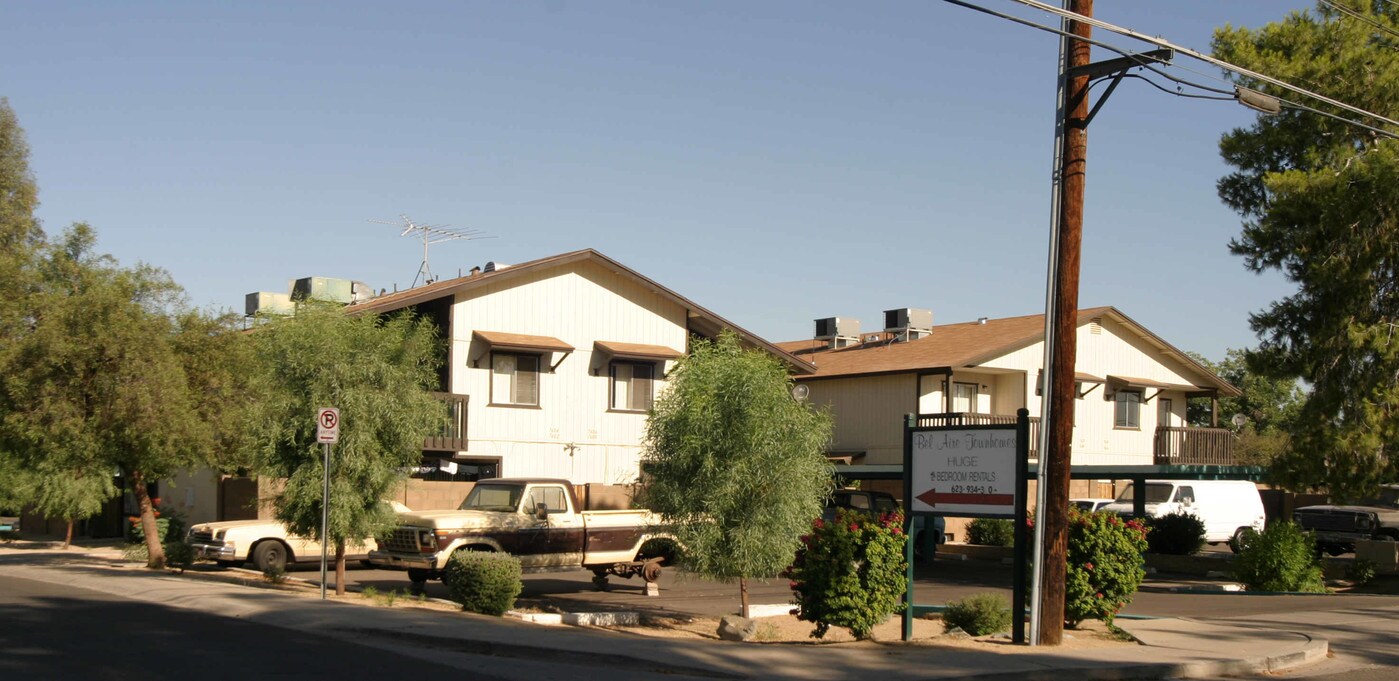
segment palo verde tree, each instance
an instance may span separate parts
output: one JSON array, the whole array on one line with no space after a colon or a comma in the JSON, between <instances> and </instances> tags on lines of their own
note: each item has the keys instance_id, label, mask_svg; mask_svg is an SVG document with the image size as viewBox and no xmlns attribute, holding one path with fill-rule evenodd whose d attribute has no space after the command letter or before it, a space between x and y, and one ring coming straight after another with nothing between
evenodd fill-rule
<instances>
[{"instance_id":1,"label":"palo verde tree","mask_svg":"<svg viewBox=\"0 0 1399 681\"><path fill-rule=\"evenodd\" d=\"M725 332L714 342L698 341L670 374L669 388L656 402L648 420L642 466L641 501L658 515L684 548L681 564L708 580L738 579L743 616L749 616L747 579L776 577L792 562L800 538L819 516L832 484L833 468L824 455L832 433L832 417L793 399L790 379L779 361L760 351L743 349L736 334Z\"/></svg>"},{"instance_id":2,"label":"palo verde tree","mask_svg":"<svg viewBox=\"0 0 1399 681\"><path fill-rule=\"evenodd\" d=\"M345 546L350 542L362 543L391 526L396 517L382 500L421 462L423 441L446 424L446 406L428 392L436 387L440 350L434 326L405 314L388 317L366 314L353 315L336 305L303 302L293 317L269 320L253 333L258 351L257 373L260 397L249 418L253 461L258 474L285 482L273 499L275 515L295 535L319 539L322 521L323 454L316 440L315 410L322 407L338 408L341 420L339 442L333 446L328 513L327 542L335 550L336 594L344 594Z\"/></svg>"},{"instance_id":3,"label":"palo verde tree","mask_svg":"<svg viewBox=\"0 0 1399 681\"><path fill-rule=\"evenodd\" d=\"M1339 497L1364 496L1379 483L1399 480L1399 333L1399 140L1380 132L1334 118L1285 106L1281 115L1260 116L1252 126L1231 131L1220 142L1222 157L1235 170L1217 183L1221 198L1245 219L1242 232L1230 247L1252 271L1278 270L1297 286L1296 292L1250 317L1262 344L1248 355L1249 369L1275 378L1304 380L1312 386L1290 427L1291 446L1272 461L1272 471L1281 483L1296 488L1325 487ZM1256 30L1226 26L1216 31L1213 42L1214 56L1390 118L1399 118L1399 4L1374 0L1327 0L1309 12L1296 12ZM1293 101L1303 97L1242 77L1241 84ZM1308 106L1342 118L1364 118L1320 102L1306 101ZM1387 129L1387 124L1366 118L1366 125Z\"/></svg>"}]
</instances>

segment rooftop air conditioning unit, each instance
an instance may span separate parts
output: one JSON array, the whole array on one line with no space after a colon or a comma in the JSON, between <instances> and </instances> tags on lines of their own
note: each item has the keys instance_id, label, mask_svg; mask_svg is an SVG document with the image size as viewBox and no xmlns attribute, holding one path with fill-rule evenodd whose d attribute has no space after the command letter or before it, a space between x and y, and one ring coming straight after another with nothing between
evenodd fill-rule
<instances>
[{"instance_id":1,"label":"rooftop air conditioning unit","mask_svg":"<svg viewBox=\"0 0 1399 681\"><path fill-rule=\"evenodd\" d=\"M307 277L295 280L292 289L291 299L299 301L317 300L348 304L353 300L352 288L354 283L349 280L324 277Z\"/></svg>"},{"instance_id":2,"label":"rooftop air conditioning unit","mask_svg":"<svg viewBox=\"0 0 1399 681\"><path fill-rule=\"evenodd\" d=\"M484 267L483 272L489 273L508 268L510 265L493 261L489 261Z\"/></svg>"},{"instance_id":3,"label":"rooftop air conditioning unit","mask_svg":"<svg viewBox=\"0 0 1399 681\"><path fill-rule=\"evenodd\" d=\"M245 316L252 317L259 315L292 315L296 311L290 295L285 293L263 292L254 292L245 295Z\"/></svg>"},{"instance_id":4,"label":"rooftop air conditioning unit","mask_svg":"<svg viewBox=\"0 0 1399 681\"><path fill-rule=\"evenodd\" d=\"M375 297L375 290L365 282L359 281L353 281L351 287L351 298L353 303L359 303L367 301Z\"/></svg>"},{"instance_id":5,"label":"rooftop air conditioning unit","mask_svg":"<svg viewBox=\"0 0 1399 681\"><path fill-rule=\"evenodd\" d=\"M860 335L860 320L849 318L832 317L815 320L815 339L829 342L830 347L836 348L857 343Z\"/></svg>"},{"instance_id":6,"label":"rooftop air conditioning unit","mask_svg":"<svg viewBox=\"0 0 1399 681\"><path fill-rule=\"evenodd\" d=\"M885 310L885 331L895 334L896 340L915 340L931 333L932 323L932 311L927 309L907 308Z\"/></svg>"}]
</instances>

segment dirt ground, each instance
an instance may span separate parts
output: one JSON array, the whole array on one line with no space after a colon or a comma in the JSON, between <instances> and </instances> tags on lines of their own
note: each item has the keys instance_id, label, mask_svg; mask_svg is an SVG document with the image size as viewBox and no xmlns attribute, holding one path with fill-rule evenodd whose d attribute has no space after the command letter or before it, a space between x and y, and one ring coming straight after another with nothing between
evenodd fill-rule
<instances>
[{"instance_id":1,"label":"dirt ground","mask_svg":"<svg viewBox=\"0 0 1399 681\"><path fill-rule=\"evenodd\" d=\"M756 642L763 643L816 645L855 642L854 638L846 629L832 627L822 639L813 638L814 625L789 615L758 618ZM995 635L972 638L945 635L940 617L914 619L910 644L965 647L1012 654L1034 650L1026 646L1014 646L1007 635ZM612 628L619 631L646 636L720 640L717 634L718 618L658 616L643 616L641 626ZM1083 622L1080 629L1066 631L1063 648L1073 649L1131 645L1137 643L1116 636L1100 621ZM893 617L873 629L871 640L876 643L903 644L901 618Z\"/></svg>"}]
</instances>

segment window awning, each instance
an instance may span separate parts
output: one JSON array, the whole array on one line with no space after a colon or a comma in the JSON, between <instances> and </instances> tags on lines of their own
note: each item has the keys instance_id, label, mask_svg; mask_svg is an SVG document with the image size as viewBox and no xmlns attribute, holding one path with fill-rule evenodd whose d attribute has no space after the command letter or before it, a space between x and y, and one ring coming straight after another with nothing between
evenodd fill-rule
<instances>
[{"instance_id":1,"label":"window awning","mask_svg":"<svg viewBox=\"0 0 1399 681\"><path fill-rule=\"evenodd\" d=\"M1193 385L1165 383L1149 379L1121 376L1107 375L1106 380L1109 389L1115 391L1125 389L1142 389L1149 388L1163 390L1198 391L1198 387Z\"/></svg>"},{"instance_id":2,"label":"window awning","mask_svg":"<svg viewBox=\"0 0 1399 681\"><path fill-rule=\"evenodd\" d=\"M1125 390L1138 390L1153 389L1157 391L1148 397L1143 395L1142 403L1149 403L1164 392L1168 390L1185 392L1188 397L1194 396L1201 389L1195 385L1173 384L1148 379L1108 375L1106 384L1109 391L1113 393ZM1111 398L1111 394L1105 394L1105 398Z\"/></svg>"},{"instance_id":3,"label":"window awning","mask_svg":"<svg viewBox=\"0 0 1399 681\"><path fill-rule=\"evenodd\" d=\"M665 346L641 344L599 340L594 343L595 350L620 359L634 359L652 361L668 360L682 357L684 353Z\"/></svg>"},{"instance_id":4,"label":"window awning","mask_svg":"<svg viewBox=\"0 0 1399 681\"><path fill-rule=\"evenodd\" d=\"M551 337L501 332L481 331L476 329L473 333L473 338L489 344L493 349L559 352L573 352L574 347L556 338Z\"/></svg>"}]
</instances>

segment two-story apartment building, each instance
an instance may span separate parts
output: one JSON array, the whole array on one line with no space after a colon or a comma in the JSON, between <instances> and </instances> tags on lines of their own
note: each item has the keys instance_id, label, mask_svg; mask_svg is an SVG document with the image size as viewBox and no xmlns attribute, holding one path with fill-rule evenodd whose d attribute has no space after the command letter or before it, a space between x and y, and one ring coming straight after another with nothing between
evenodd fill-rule
<instances>
[{"instance_id":1,"label":"two-story apartment building","mask_svg":"<svg viewBox=\"0 0 1399 681\"><path fill-rule=\"evenodd\" d=\"M1042 397L1039 385L1044 353L1044 317L1036 315L933 326L930 310L905 309L887 311L884 330L862 334L856 321L843 318L817 319L815 339L778 343L780 347L815 365L816 371L794 377L808 387L811 401L831 407L836 422L832 454L845 462L870 465L901 464L905 414L917 414L920 425L1010 422L1020 407L1032 413L1032 437L1037 431ZM1133 466L1232 463L1231 438L1227 429L1186 426L1187 399L1238 395L1240 391L1112 306L1081 310L1078 315L1076 380L1078 392L1073 435L1073 466L1104 468ZM1084 483L1078 485L1081 494L1102 494Z\"/></svg>"}]
</instances>

